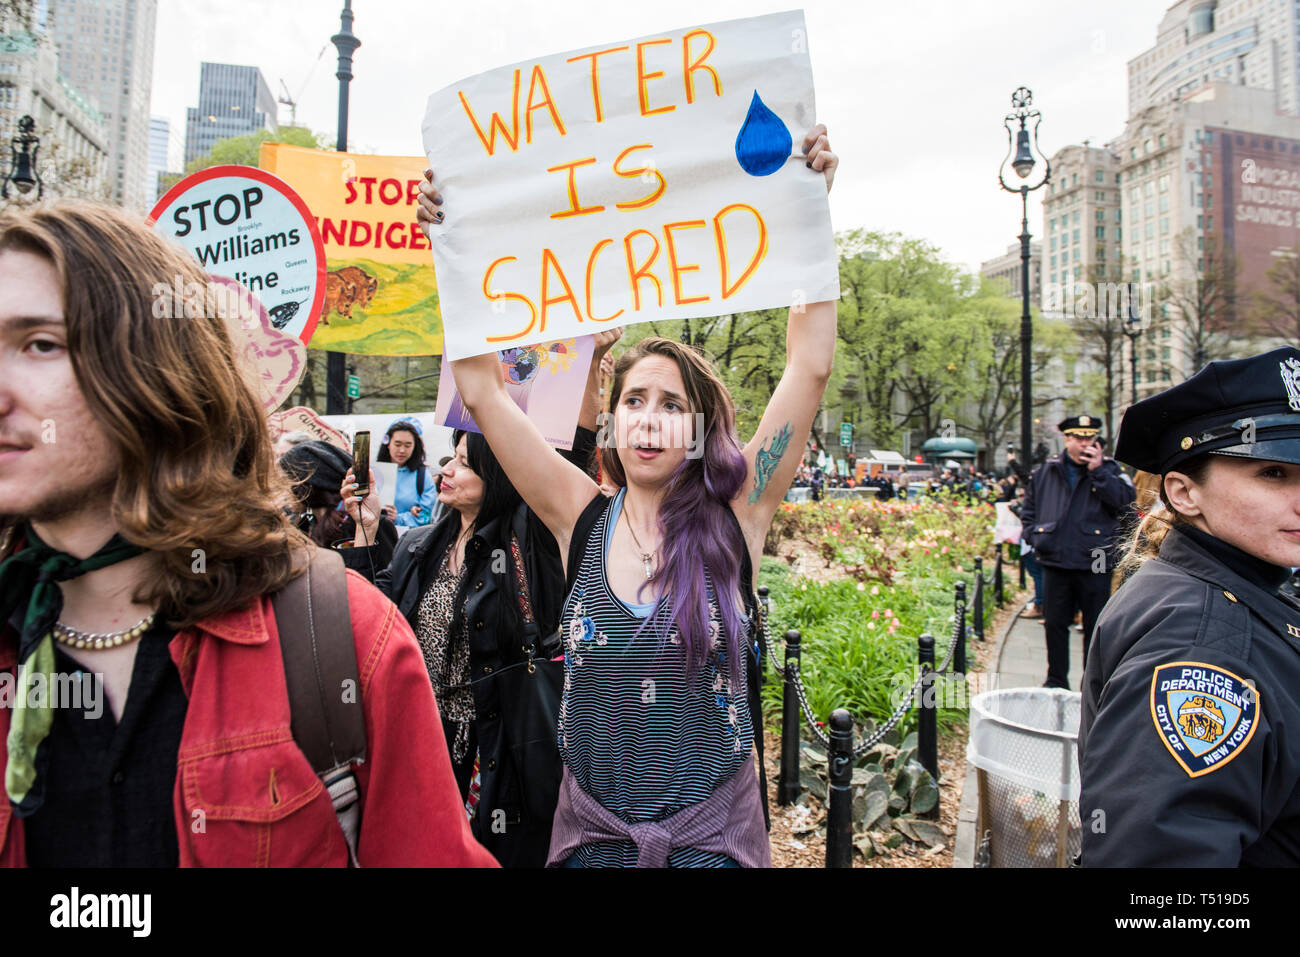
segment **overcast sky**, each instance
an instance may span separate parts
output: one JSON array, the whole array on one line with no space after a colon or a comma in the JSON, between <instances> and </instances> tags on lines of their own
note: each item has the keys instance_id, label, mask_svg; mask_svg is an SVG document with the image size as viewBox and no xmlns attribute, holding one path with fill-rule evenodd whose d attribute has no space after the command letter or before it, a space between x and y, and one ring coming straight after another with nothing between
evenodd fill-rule
<instances>
[{"instance_id":1,"label":"overcast sky","mask_svg":"<svg viewBox=\"0 0 1300 957\"><path fill-rule=\"evenodd\" d=\"M1097 145L1122 133L1127 111L1127 60L1151 46L1168 0L1094 0L1086 4L1054 0L912 0L902 3L807 0L804 8L819 110L842 164L830 201L834 227L899 231L938 245L946 257L973 270L1017 240L1019 200L998 188L997 171L1007 149L1001 122L1014 87L1028 85L1044 118L1039 134L1046 154L1087 138ZM348 146L362 152L416 155L422 152L420 126L428 94L464 77L525 59L688 26L792 9L790 0L664 0L626 5L610 0L490 0L437 4L412 0L354 0L354 32L363 42L354 59ZM339 28L340 0L159 0L151 113L167 117L183 139L186 106L196 106L201 60L258 66L278 97L282 80L297 104L297 121L335 138L337 117L336 51L329 39ZM1031 205L1030 232L1041 233L1041 214Z\"/></svg>"}]
</instances>

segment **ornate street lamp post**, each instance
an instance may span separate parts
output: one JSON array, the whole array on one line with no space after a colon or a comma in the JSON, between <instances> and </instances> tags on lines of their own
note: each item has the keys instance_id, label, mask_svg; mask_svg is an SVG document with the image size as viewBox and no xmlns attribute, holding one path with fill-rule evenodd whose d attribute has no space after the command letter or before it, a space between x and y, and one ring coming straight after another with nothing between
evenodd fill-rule
<instances>
[{"instance_id":1,"label":"ornate street lamp post","mask_svg":"<svg viewBox=\"0 0 1300 957\"><path fill-rule=\"evenodd\" d=\"M11 162L9 171L0 185L0 198L9 199L9 183L13 184L20 194L27 195L34 185L37 189L37 198L43 197L43 186L36 168L37 157L40 146L40 139L34 133L35 124L31 115L23 115L18 122L18 135L11 140Z\"/></svg>"},{"instance_id":2,"label":"ornate street lamp post","mask_svg":"<svg viewBox=\"0 0 1300 957\"><path fill-rule=\"evenodd\" d=\"M1136 283L1130 285L1130 297L1128 310L1124 323L1124 333L1130 339L1131 349L1131 405L1135 405L1138 401L1137 388L1137 342L1143 331L1144 323L1137 306L1136 299Z\"/></svg>"},{"instance_id":3,"label":"ornate street lamp post","mask_svg":"<svg viewBox=\"0 0 1300 957\"><path fill-rule=\"evenodd\" d=\"M1032 108L1032 91L1021 86L1012 95L1012 110L1003 119L1008 133L1009 151L999 171L999 183L1005 191L1020 194L1022 200L1021 267L1022 316L1021 331L1021 453L1027 465L1032 464L1032 324L1030 310L1030 234L1028 229L1027 208L1028 194L1048 183L1050 179L1050 164L1038 148L1037 131L1041 116L1038 110ZM1036 182L1030 182L1037 164L1035 154L1042 159L1042 178ZM1017 185L1009 185L1006 173L1008 164L1021 182Z\"/></svg>"},{"instance_id":4,"label":"ornate street lamp post","mask_svg":"<svg viewBox=\"0 0 1300 957\"><path fill-rule=\"evenodd\" d=\"M341 31L330 39L338 51L338 62L336 76L339 82L337 150L341 153L347 151L349 100L349 84L352 79L352 55L362 42L352 33L353 15L351 9L351 0L346 0L341 15ZM346 353L331 351L327 353L326 402L327 414L342 414L348 402L345 397L346 381Z\"/></svg>"}]
</instances>

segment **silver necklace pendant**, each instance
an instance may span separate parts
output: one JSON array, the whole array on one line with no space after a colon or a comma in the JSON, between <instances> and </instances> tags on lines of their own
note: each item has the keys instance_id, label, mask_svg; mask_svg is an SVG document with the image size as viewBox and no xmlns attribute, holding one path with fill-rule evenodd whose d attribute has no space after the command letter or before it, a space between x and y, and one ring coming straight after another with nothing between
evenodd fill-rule
<instances>
[{"instance_id":1,"label":"silver necklace pendant","mask_svg":"<svg viewBox=\"0 0 1300 957\"><path fill-rule=\"evenodd\" d=\"M641 555L646 579L649 580L653 577L651 562L651 555L644 553Z\"/></svg>"}]
</instances>

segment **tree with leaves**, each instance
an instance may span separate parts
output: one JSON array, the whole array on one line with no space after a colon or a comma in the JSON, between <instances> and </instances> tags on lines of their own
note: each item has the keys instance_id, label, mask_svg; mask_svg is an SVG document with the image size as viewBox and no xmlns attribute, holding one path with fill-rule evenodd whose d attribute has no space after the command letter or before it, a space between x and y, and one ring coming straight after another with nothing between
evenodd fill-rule
<instances>
[{"instance_id":1,"label":"tree with leaves","mask_svg":"<svg viewBox=\"0 0 1300 957\"><path fill-rule=\"evenodd\" d=\"M1300 246L1285 251L1268 270L1266 276L1267 286L1256 292L1250 310L1249 326L1255 334L1267 337L1277 337L1289 344L1300 342Z\"/></svg>"},{"instance_id":2,"label":"tree with leaves","mask_svg":"<svg viewBox=\"0 0 1300 957\"><path fill-rule=\"evenodd\" d=\"M196 158L186 165L185 171L187 175L213 166L232 165L258 166L262 143L281 143L313 149L325 149L327 140L324 134L314 133L306 127L283 126L277 134L266 130L259 130L253 133L225 139L216 142L208 153Z\"/></svg>"},{"instance_id":3,"label":"tree with leaves","mask_svg":"<svg viewBox=\"0 0 1300 957\"><path fill-rule=\"evenodd\" d=\"M1175 323L1185 351L1192 360L1193 374L1210 361L1232 357L1234 353L1234 338L1244 331L1237 326L1237 277L1239 264L1235 253L1213 234L1208 234L1200 244L1192 230L1187 228L1174 241L1176 262L1172 277L1164 285L1165 297L1176 312L1179 321Z\"/></svg>"}]
</instances>

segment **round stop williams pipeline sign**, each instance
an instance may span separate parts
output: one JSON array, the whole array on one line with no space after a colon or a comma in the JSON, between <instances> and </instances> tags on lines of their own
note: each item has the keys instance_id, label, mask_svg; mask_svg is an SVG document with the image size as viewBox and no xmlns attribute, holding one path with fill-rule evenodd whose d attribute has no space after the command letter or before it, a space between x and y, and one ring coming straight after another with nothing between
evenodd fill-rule
<instances>
[{"instance_id":1,"label":"round stop williams pipeline sign","mask_svg":"<svg viewBox=\"0 0 1300 957\"><path fill-rule=\"evenodd\" d=\"M254 167L227 165L204 169L181 180L159 200L146 221L156 230L189 250L209 274L233 278L256 296L270 315L274 327L308 344L320 317L325 296L326 262L322 239L310 210L294 190L276 176Z\"/></svg>"}]
</instances>

